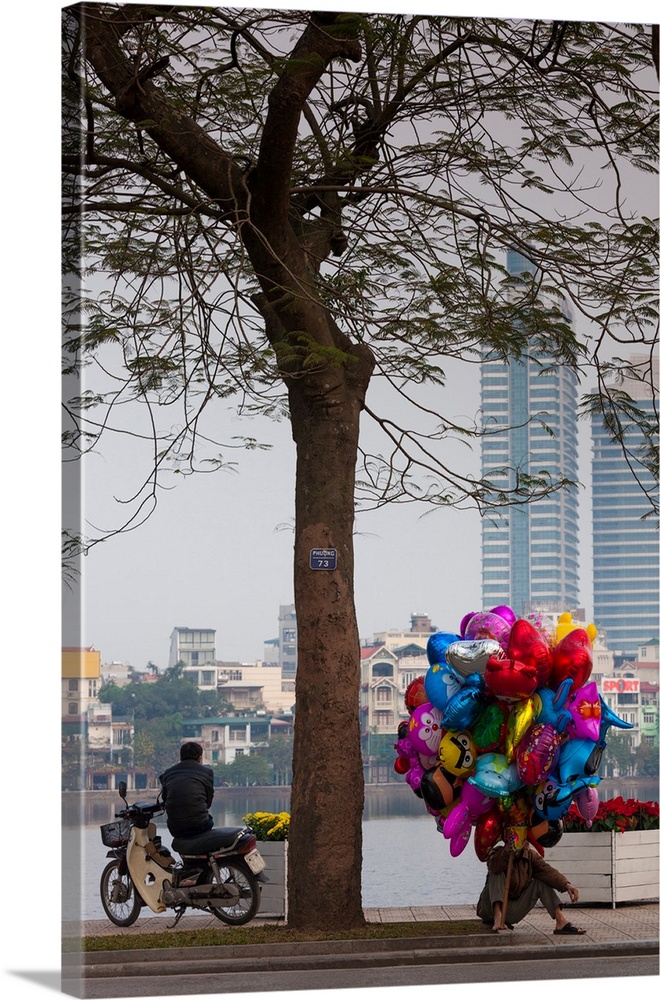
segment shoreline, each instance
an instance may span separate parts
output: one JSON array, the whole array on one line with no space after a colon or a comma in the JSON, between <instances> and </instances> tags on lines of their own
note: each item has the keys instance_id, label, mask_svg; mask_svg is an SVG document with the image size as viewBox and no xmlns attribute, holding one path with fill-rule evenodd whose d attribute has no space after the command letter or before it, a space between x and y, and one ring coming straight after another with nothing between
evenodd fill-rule
<instances>
[{"instance_id":1,"label":"shoreline","mask_svg":"<svg viewBox=\"0 0 660 1000\"><path fill-rule=\"evenodd\" d=\"M257 785L255 786L217 786L215 790L216 794L220 793L228 798L244 796L246 794L255 795L290 796L291 785ZM605 791L614 786L626 786L637 787L654 784L658 787L660 780L660 775L618 778L602 778L598 788ZM78 790L61 790L62 797L74 796L95 797L99 802L118 798L118 791L105 789L99 790L82 789ZM365 792L373 794L379 790L390 793L400 788L410 794L410 789L404 781L385 782L365 783ZM158 786L138 790L129 790L131 798L135 799L139 795L148 799L155 798L160 790Z\"/></svg>"}]
</instances>

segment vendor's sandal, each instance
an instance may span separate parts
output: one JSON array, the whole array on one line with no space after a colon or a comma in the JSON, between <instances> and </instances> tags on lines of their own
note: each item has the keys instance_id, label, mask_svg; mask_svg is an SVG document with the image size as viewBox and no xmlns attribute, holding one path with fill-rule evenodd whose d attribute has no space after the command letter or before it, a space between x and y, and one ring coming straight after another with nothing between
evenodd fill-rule
<instances>
[{"instance_id":1,"label":"vendor's sandal","mask_svg":"<svg viewBox=\"0 0 660 1000\"><path fill-rule=\"evenodd\" d=\"M554 932L555 935L581 935L587 933L584 929L576 927L575 925L569 922L560 929L555 929Z\"/></svg>"}]
</instances>

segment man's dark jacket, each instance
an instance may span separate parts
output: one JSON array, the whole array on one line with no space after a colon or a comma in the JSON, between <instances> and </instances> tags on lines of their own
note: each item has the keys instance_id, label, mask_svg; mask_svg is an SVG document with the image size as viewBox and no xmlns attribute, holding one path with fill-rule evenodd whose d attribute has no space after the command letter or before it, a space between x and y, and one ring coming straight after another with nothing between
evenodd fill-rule
<instances>
[{"instance_id":1,"label":"man's dark jacket","mask_svg":"<svg viewBox=\"0 0 660 1000\"><path fill-rule=\"evenodd\" d=\"M183 760L166 770L159 778L162 786L161 797L166 809L168 829L173 837L190 837L207 830L212 826L212 819L208 811L213 799L214 792L213 781L213 769L194 760Z\"/></svg>"}]
</instances>

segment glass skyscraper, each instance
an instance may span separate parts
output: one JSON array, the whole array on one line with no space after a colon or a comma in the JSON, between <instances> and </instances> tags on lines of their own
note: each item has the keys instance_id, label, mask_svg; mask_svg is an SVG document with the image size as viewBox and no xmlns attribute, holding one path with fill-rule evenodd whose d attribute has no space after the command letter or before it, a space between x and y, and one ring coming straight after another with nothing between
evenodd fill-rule
<instances>
[{"instance_id":1,"label":"glass skyscraper","mask_svg":"<svg viewBox=\"0 0 660 1000\"><path fill-rule=\"evenodd\" d=\"M634 452L645 444L641 429L630 421L624 428L629 464L620 443L612 440L600 419L592 418L592 489L594 621L599 630L606 634L608 647L618 656L637 660L637 647L660 635L660 580L657 522L654 518L641 519L651 509L641 486L651 491L656 488L651 473L634 460ZM616 384L635 399L638 406L649 414L656 427L657 401L652 398L648 385L628 378ZM634 367L645 362L645 358L633 356L630 360ZM657 363L653 383L658 391Z\"/></svg>"},{"instance_id":2,"label":"glass skyscraper","mask_svg":"<svg viewBox=\"0 0 660 1000\"><path fill-rule=\"evenodd\" d=\"M530 339L528 356L519 361L484 361L481 366L481 404L485 430L481 454L482 475L499 487L512 488L517 470L533 474L545 469L553 479L578 480L577 420L578 388L577 378L568 368L557 365L536 351ZM504 603L521 616L536 607L555 612L574 610L578 604L578 487L566 487L535 502L502 507L486 512L482 520L482 605L485 610ZM517 252L507 254L507 269L512 276L531 269L530 263Z\"/></svg>"}]
</instances>

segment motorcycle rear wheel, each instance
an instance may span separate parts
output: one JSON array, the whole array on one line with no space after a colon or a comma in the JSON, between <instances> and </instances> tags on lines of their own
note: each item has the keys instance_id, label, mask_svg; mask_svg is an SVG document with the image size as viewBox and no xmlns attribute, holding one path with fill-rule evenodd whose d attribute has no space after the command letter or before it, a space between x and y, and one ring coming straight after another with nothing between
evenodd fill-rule
<instances>
[{"instance_id":1,"label":"motorcycle rear wheel","mask_svg":"<svg viewBox=\"0 0 660 1000\"><path fill-rule=\"evenodd\" d=\"M132 925L137 919L140 913L142 902L128 873L122 875L119 870L120 864L116 859L108 864L101 875L100 886L101 901L105 912L111 921L117 926L126 927Z\"/></svg>"},{"instance_id":2,"label":"motorcycle rear wheel","mask_svg":"<svg viewBox=\"0 0 660 1000\"><path fill-rule=\"evenodd\" d=\"M219 860L220 883L238 894L235 900L226 904L216 901L209 905L210 912L218 919L229 925L242 925L247 923L255 917L258 911L260 903L260 884L248 867L239 861L232 860L223 864ZM214 884L218 884L211 870L208 871L208 881Z\"/></svg>"}]
</instances>

